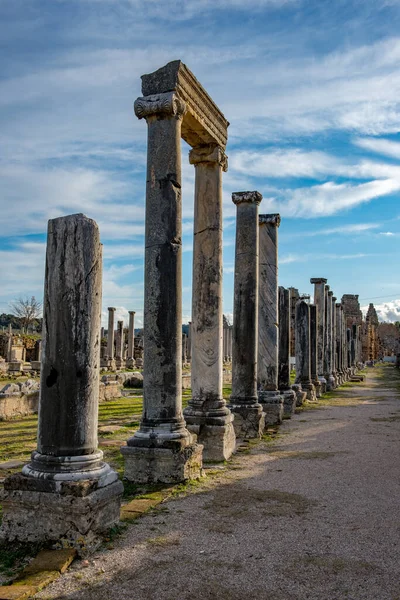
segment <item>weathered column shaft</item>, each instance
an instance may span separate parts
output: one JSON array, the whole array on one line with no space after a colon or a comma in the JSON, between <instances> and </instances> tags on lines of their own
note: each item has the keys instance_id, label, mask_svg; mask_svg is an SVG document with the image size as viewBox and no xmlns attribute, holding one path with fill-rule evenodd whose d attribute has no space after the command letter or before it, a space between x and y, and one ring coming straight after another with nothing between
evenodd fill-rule
<instances>
[{"instance_id":1,"label":"weathered column shaft","mask_svg":"<svg viewBox=\"0 0 400 600\"><path fill-rule=\"evenodd\" d=\"M291 389L290 378L290 294L289 290L279 286L278 293L278 348L278 388L283 396L284 406L284 415L291 416L295 409L296 403L296 393Z\"/></svg>"},{"instance_id":2,"label":"weathered column shaft","mask_svg":"<svg viewBox=\"0 0 400 600\"><path fill-rule=\"evenodd\" d=\"M317 365L318 375L321 385L321 393L325 393L327 383L324 374L325 335L325 286L328 280L324 278L311 278L310 282L314 284L314 303L317 307L318 320L317 325Z\"/></svg>"},{"instance_id":3,"label":"weathered column shaft","mask_svg":"<svg viewBox=\"0 0 400 600\"><path fill-rule=\"evenodd\" d=\"M116 356L119 360L123 360L124 340L124 322L122 321L118 321L117 324L117 337L116 352Z\"/></svg>"},{"instance_id":4,"label":"weathered column shaft","mask_svg":"<svg viewBox=\"0 0 400 600\"><path fill-rule=\"evenodd\" d=\"M135 311L129 311L129 319L128 340L128 357L126 357L130 360L134 359L134 323Z\"/></svg>"},{"instance_id":5,"label":"weathered column shaft","mask_svg":"<svg viewBox=\"0 0 400 600\"><path fill-rule=\"evenodd\" d=\"M311 380L311 360L310 344L311 340L310 331L310 306L303 300L299 300L296 305L296 335L295 339L296 361L296 383L300 384L307 393L308 400L315 400L315 388Z\"/></svg>"},{"instance_id":6,"label":"weathered column shaft","mask_svg":"<svg viewBox=\"0 0 400 600\"><path fill-rule=\"evenodd\" d=\"M310 308L310 359L311 379L316 389L316 396L321 398L320 382L318 378L318 311L318 307L312 304L309 308Z\"/></svg>"},{"instance_id":7,"label":"weathered column shaft","mask_svg":"<svg viewBox=\"0 0 400 600\"><path fill-rule=\"evenodd\" d=\"M192 149L189 156L190 163L196 165L194 222L192 313L191 337L192 341L191 376L192 396L184 413L189 429L198 435L199 442L204 445L203 454L205 460L226 460L232 454L235 445L233 419L222 395L223 369L223 332L222 266L222 173L227 170L227 159L222 149L214 144ZM223 426L223 430L215 430L215 426Z\"/></svg>"},{"instance_id":8,"label":"weathered column shaft","mask_svg":"<svg viewBox=\"0 0 400 600\"><path fill-rule=\"evenodd\" d=\"M278 391L278 230L280 223L280 214L259 215L259 289L258 312L258 348L257 371L257 382L259 390Z\"/></svg>"},{"instance_id":9,"label":"weathered column shaft","mask_svg":"<svg viewBox=\"0 0 400 600\"><path fill-rule=\"evenodd\" d=\"M337 298L332 295L331 302L332 302L331 306L332 324L332 333L331 337L332 343L331 357L332 367L332 373L335 380L335 386L339 385L338 384L337 375L337 364L336 341L336 302Z\"/></svg>"},{"instance_id":10,"label":"weathered column shaft","mask_svg":"<svg viewBox=\"0 0 400 600\"><path fill-rule=\"evenodd\" d=\"M97 429L99 382L99 367L102 267L102 250L97 224L81 214L49 220L46 259L46 275L44 295L43 353L38 426L38 453L59 457L89 455L97 452Z\"/></svg>"},{"instance_id":11,"label":"weathered column shaft","mask_svg":"<svg viewBox=\"0 0 400 600\"><path fill-rule=\"evenodd\" d=\"M109 311L108 318L107 344L107 357L112 360L114 357L114 322L116 307L109 307L108 310Z\"/></svg>"},{"instance_id":12,"label":"weathered column shaft","mask_svg":"<svg viewBox=\"0 0 400 600\"><path fill-rule=\"evenodd\" d=\"M237 207L234 287L233 337L232 344L232 384L231 409L235 414L235 427L236 435L247 437L256 437L262 434L263 427L261 406L258 402L257 388L258 320L258 282L259 240L258 207L262 199L261 193L255 192L242 192L232 194L232 199Z\"/></svg>"}]
</instances>

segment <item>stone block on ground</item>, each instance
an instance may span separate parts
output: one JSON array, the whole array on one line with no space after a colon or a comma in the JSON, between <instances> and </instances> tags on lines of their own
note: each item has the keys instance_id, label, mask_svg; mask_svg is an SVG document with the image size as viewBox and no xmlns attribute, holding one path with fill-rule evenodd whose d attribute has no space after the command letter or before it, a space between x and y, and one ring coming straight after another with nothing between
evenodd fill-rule
<instances>
[{"instance_id":1,"label":"stone block on ground","mask_svg":"<svg viewBox=\"0 0 400 600\"><path fill-rule=\"evenodd\" d=\"M42 571L57 571L63 574L77 555L76 549L70 548L65 548L67 549L55 550L42 550L24 570L23 573L36 573Z\"/></svg>"},{"instance_id":2,"label":"stone block on ground","mask_svg":"<svg viewBox=\"0 0 400 600\"><path fill-rule=\"evenodd\" d=\"M35 588L36 592L38 592L51 583L60 577L60 572L55 570L51 571L43 571L32 573L28 573L24 570L19 576L13 583L14 586L27 586Z\"/></svg>"},{"instance_id":3,"label":"stone block on ground","mask_svg":"<svg viewBox=\"0 0 400 600\"><path fill-rule=\"evenodd\" d=\"M19 586L15 585L11 585L9 586L0 586L0 600L23 600L27 599L36 594L37 590L35 587L23 585Z\"/></svg>"}]
</instances>

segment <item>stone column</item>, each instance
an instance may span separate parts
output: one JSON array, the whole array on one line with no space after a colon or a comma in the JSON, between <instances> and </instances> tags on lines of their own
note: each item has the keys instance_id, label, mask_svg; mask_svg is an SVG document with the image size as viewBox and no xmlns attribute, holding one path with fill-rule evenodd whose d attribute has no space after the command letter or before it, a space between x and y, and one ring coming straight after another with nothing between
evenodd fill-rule
<instances>
[{"instance_id":1,"label":"stone column","mask_svg":"<svg viewBox=\"0 0 400 600\"><path fill-rule=\"evenodd\" d=\"M317 331L317 345L318 355L317 359L318 371L318 375L321 385L321 394L325 393L327 384L324 374L324 355L325 333L325 284L327 283L327 279L323 278L311 278L310 281L314 286L314 303L317 307L318 320Z\"/></svg>"},{"instance_id":2,"label":"stone column","mask_svg":"<svg viewBox=\"0 0 400 600\"><path fill-rule=\"evenodd\" d=\"M337 302L335 306L336 322L336 334L335 338L336 348L336 370L338 382L338 385L341 385L343 382L342 364L341 357L341 304Z\"/></svg>"},{"instance_id":3,"label":"stone column","mask_svg":"<svg viewBox=\"0 0 400 600\"><path fill-rule=\"evenodd\" d=\"M189 155L190 163L195 165L195 193L192 302L192 325L191 330L192 342L191 381L192 397L183 413L189 430L198 436L198 440L203 446L203 459L209 461L219 461L228 460L235 448L235 435L233 425L233 416L227 407L222 394L223 370L223 331L222 269L222 173L227 170L227 158L222 148L215 145L207 145L192 149Z\"/></svg>"},{"instance_id":4,"label":"stone column","mask_svg":"<svg viewBox=\"0 0 400 600\"><path fill-rule=\"evenodd\" d=\"M296 384L300 384L303 390L307 392L307 400L316 401L315 387L311 380L310 344L310 307L305 301L299 300L296 305L296 336L295 340L296 358Z\"/></svg>"},{"instance_id":5,"label":"stone column","mask_svg":"<svg viewBox=\"0 0 400 600\"><path fill-rule=\"evenodd\" d=\"M12 353L13 339L11 322L9 325L8 331L7 350L7 362L12 362L13 358Z\"/></svg>"},{"instance_id":6,"label":"stone column","mask_svg":"<svg viewBox=\"0 0 400 600\"><path fill-rule=\"evenodd\" d=\"M135 368L134 349L134 325L135 311L129 311L129 315L128 338L128 354L126 364L127 368Z\"/></svg>"},{"instance_id":7,"label":"stone column","mask_svg":"<svg viewBox=\"0 0 400 600\"><path fill-rule=\"evenodd\" d=\"M189 321L188 324L188 329L187 348L187 359L191 364L192 348L192 335L191 337L192 322Z\"/></svg>"},{"instance_id":8,"label":"stone column","mask_svg":"<svg viewBox=\"0 0 400 600\"><path fill-rule=\"evenodd\" d=\"M105 331L104 327L101 327L101 331L100 338L103 339L105 335Z\"/></svg>"},{"instance_id":9,"label":"stone column","mask_svg":"<svg viewBox=\"0 0 400 600\"><path fill-rule=\"evenodd\" d=\"M228 333L228 329L227 325L224 324L223 329L223 358L224 362L228 362L228 340L227 338L228 336L227 331Z\"/></svg>"},{"instance_id":10,"label":"stone column","mask_svg":"<svg viewBox=\"0 0 400 600\"><path fill-rule=\"evenodd\" d=\"M184 332L182 335L182 361L183 365L186 365L187 363L187 336Z\"/></svg>"},{"instance_id":11,"label":"stone column","mask_svg":"<svg viewBox=\"0 0 400 600\"><path fill-rule=\"evenodd\" d=\"M195 443L193 436L186 427L182 410L182 308L181 153L181 124L186 105L176 92L168 92L137 99L135 103L135 111L138 118L145 118L148 126L145 249L144 318L143 338L144 346L144 367L143 410L140 428L121 450L125 459L125 478L136 483L171 483L200 477L202 464L202 446Z\"/></svg>"},{"instance_id":12,"label":"stone column","mask_svg":"<svg viewBox=\"0 0 400 600\"><path fill-rule=\"evenodd\" d=\"M317 399L321 397L321 383L318 377L318 346L317 342L318 336L318 307L312 303L309 307L310 309L310 357L311 379L315 387L316 395Z\"/></svg>"},{"instance_id":13,"label":"stone column","mask_svg":"<svg viewBox=\"0 0 400 600\"><path fill-rule=\"evenodd\" d=\"M353 376L354 375L356 371L356 333L357 325L353 325L350 331L351 336L350 357L350 363L352 371Z\"/></svg>"},{"instance_id":14,"label":"stone column","mask_svg":"<svg viewBox=\"0 0 400 600\"><path fill-rule=\"evenodd\" d=\"M109 307L108 309L109 313L108 318L107 344L107 354L108 366L109 370L115 370L116 366L114 356L114 322L116 307Z\"/></svg>"},{"instance_id":15,"label":"stone column","mask_svg":"<svg viewBox=\"0 0 400 600\"><path fill-rule=\"evenodd\" d=\"M291 387L290 378L290 294L289 290L279 286L278 295L279 336L278 341L278 386L281 394L284 400L284 415L289 418L294 412L296 405L296 395L294 391Z\"/></svg>"},{"instance_id":16,"label":"stone column","mask_svg":"<svg viewBox=\"0 0 400 600\"><path fill-rule=\"evenodd\" d=\"M335 381L335 389L339 384L339 380L337 370L337 362L336 339L336 302L337 298L333 296L331 297L332 304L331 308L332 320L332 374Z\"/></svg>"},{"instance_id":17,"label":"stone column","mask_svg":"<svg viewBox=\"0 0 400 600\"><path fill-rule=\"evenodd\" d=\"M232 360L232 335L233 329L232 325L229 325L228 330L228 361L231 362Z\"/></svg>"},{"instance_id":18,"label":"stone column","mask_svg":"<svg viewBox=\"0 0 400 600\"><path fill-rule=\"evenodd\" d=\"M266 425L281 424L283 416L283 400L278 387L278 230L280 223L280 214L275 214L259 215L259 287L258 310L258 342L257 379L258 397L264 411Z\"/></svg>"},{"instance_id":19,"label":"stone column","mask_svg":"<svg viewBox=\"0 0 400 600\"><path fill-rule=\"evenodd\" d=\"M37 361L39 361L40 362L42 358L42 340L39 340L38 345Z\"/></svg>"},{"instance_id":20,"label":"stone column","mask_svg":"<svg viewBox=\"0 0 400 600\"><path fill-rule=\"evenodd\" d=\"M232 391L230 408L235 415L234 425L237 438L250 438L261 437L265 424L265 418L261 405L258 401L257 389L258 299L258 258L259 240L258 207L262 199L261 193L255 191L232 193L232 199L237 208L235 260L233 326L232 361Z\"/></svg>"},{"instance_id":21,"label":"stone column","mask_svg":"<svg viewBox=\"0 0 400 600\"><path fill-rule=\"evenodd\" d=\"M333 294L328 285L326 285L325 302L325 337L324 368L324 373L327 384L327 391L332 391L335 387L335 381L332 374L332 300Z\"/></svg>"},{"instance_id":22,"label":"stone column","mask_svg":"<svg viewBox=\"0 0 400 600\"><path fill-rule=\"evenodd\" d=\"M124 321L118 321L117 324L116 348L116 364L117 368L121 369L123 365L124 338Z\"/></svg>"},{"instance_id":23,"label":"stone column","mask_svg":"<svg viewBox=\"0 0 400 600\"><path fill-rule=\"evenodd\" d=\"M342 345L341 343L342 359L343 371L344 381L348 380L347 356L347 341L346 326L344 310L343 305L341 305L341 329Z\"/></svg>"},{"instance_id":24,"label":"stone column","mask_svg":"<svg viewBox=\"0 0 400 600\"><path fill-rule=\"evenodd\" d=\"M38 423L37 450L32 453L31 462L22 468L22 473L9 477L4 484L2 538L29 542L57 541L63 538L80 549L81 544L89 546L97 539L97 534L106 530L119 521L119 506L123 487L116 474L103 460L103 453L97 449L97 423L99 392L99 365L102 271L102 250L97 223L80 214L50 220L48 226L44 298L43 354Z\"/></svg>"}]
</instances>

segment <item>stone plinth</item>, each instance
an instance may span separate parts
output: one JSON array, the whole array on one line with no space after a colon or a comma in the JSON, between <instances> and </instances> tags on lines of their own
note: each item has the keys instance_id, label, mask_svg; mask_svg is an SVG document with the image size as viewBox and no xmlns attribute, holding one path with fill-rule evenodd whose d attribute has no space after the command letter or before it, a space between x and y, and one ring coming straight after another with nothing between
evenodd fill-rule
<instances>
[{"instance_id":1,"label":"stone plinth","mask_svg":"<svg viewBox=\"0 0 400 600\"><path fill-rule=\"evenodd\" d=\"M125 476L131 481L139 483L171 483L201 476L201 445L197 445L193 436L186 427L182 409L182 290L181 125L188 106L177 92L164 90L165 77L172 76L174 86L176 81L168 65L164 69L143 77L143 92L146 96L135 101L135 112L139 119L146 118L148 128L146 203L145 266L144 297L144 330L143 337L144 363L143 412L139 429L121 450L125 460Z\"/></svg>"},{"instance_id":2,"label":"stone plinth","mask_svg":"<svg viewBox=\"0 0 400 600\"><path fill-rule=\"evenodd\" d=\"M259 289L258 312L258 347L257 370L257 387L259 391L259 401L262 405L269 424L278 424L282 423L283 407L283 400L278 387L278 256L278 230L280 223L280 214L266 214L259 216ZM275 423L273 419L274 413L276 417Z\"/></svg>"},{"instance_id":3,"label":"stone plinth","mask_svg":"<svg viewBox=\"0 0 400 600\"><path fill-rule=\"evenodd\" d=\"M283 397L284 409L284 416L289 417L293 414L296 406L296 392L291 388L290 377L290 291L283 287L279 287L278 294L278 319L279 327L278 350L278 385L280 393Z\"/></svg>"},{"instance_id":4,"label":"stone plinth","mask_svg":"<svg viewBox=\"0 0 400 600\"><path fill-rule=\"evenodd\" d=\"M257 389L257 355L258 331L257 327L258 305L258 241L259 237L258 210L262 197L259 192L241 192L232 194L232 199L237 208L235 261L232 360L232 393L230 401L230 409L235 415L234 425L236 436L240 438L261 437L264 427L264 416L261 405L258 400Z\"/></svg>"},{"instance_id":5,"label":"stone plinth","mask_svg":"<svg viewBox=\"0 0 400 600\"><path fill-rule=\"evenodd\" d=\"M103 454L97 448L97 417L98 413L102 254L98 228L95 222L81 214L49 220L47 244L45 289L44 294L43 353L39 408L37 450L33 452L31 462L23 468L22 473L6 480L2 497L4 514L1 536L7 540L30 541L63 541L77 546L94 544L99 533L119 521L119 505L123 487L115 472L102 460Z\"/></svg>"},{"instance_id":6,"label":"stone plinth","mask_svg":"<svg viewBox=\"0 0 400 600\"><path fill-rule=\"evenodd\" d=\"M312 401L316 400L315 388L311 380L310 342L310 307L305 301L301 300L296 303L296 340L295 344L296 354L296 383L301 385L303 391L306 391L308 400Z\"/></svg>"},{"instance_id":7,"label":"stone plinth","mask_svg":"<svg viewBox=\"0 0 400 600\"><path fill-rule=\"evenodd\" d=\"M192 149L189 156L190 162L195 165L195 190L192 306L191 342L192 346L191 369L191 383L192 395L187 408L183 411L188 429L197 435L198 441L204 446L203 457L205 461L221 461L229 459L235 448L236 442L232 414L227 406L222 393L223 361L223 346L222 257L222 173L227 170L227 159L221 147L209 145Z\"/></svg>"}]
</instances>

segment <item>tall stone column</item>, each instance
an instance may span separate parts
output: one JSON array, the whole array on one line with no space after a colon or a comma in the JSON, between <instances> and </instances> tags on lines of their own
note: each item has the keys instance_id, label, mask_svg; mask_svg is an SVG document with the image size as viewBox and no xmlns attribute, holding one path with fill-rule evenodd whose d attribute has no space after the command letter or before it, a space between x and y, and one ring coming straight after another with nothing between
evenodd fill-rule
<instances>
[{"instance_id":1,"label":"tall stone column","mask_svg":"<svg viewBox=\"0 0 400 600\"><path fill-rule=\"evenodd\" d=\"M332 374L332 300L333 294L328 285L326 285L325 302L325 337L324 368L324 373L327 384L327 391L333 390L335 387L335 381Z\"/></svg>"},{"instance_id":2,"label":"tall stone column","mask_svg":"<svg viewBox=\"0 0 400 600\"><path fill-rule=\"evenodd\" d=\"M259 288L258 311L258 347L257 370L257 384L259 401L263 407L266 425L281 424L283 416L283 400L278 387L278 242L278 229L281 221L279 213L259 215Z\"/></svg>"},{"instance_id":3,"label":"tall stone column","mask_svg":"<svg viewBox=\"0 0 400 600\"><path fill-rule=\"evenodd\" d=\"M188 324L188 329L187 348L187 359L191 364L192 348L192 337L191 333L192 327L192 322L189 321Z\"/></svg>"},{"instance_id":4,"label":"tall stone column","mask_svg":"<svg viewBox=\"0 0 400 600\"><path fill-rule=\"evenodd\" d=\"M347 364L347 341L346 324L344 310L343 305L341 305L341 325L342 347L342 361L343 369L344 381L348 380L349 376Z\"/></svg>"},{"instance_id":5,"label":"tall stone column","mask_svg":"<svg viewBox=\"0 0 400 600\"><path fill-rule=\"evenodd\" d=\"M318 377L318 346L317 342L318 334L318 307L312 303L309 307L310 311L310 360L311 376L311 380L315 387L316 395L317 399L321 397L321 384Z\"/></svg>"},{"instance_id":6,"label":"tall stone column","mask_svg":"<svg viewBox=\"0 0 400 600\"><path fill-rule=\"evenodd\" d=\"M114 323L116 307L108 307L108 320L107 343L107 354L108 368L115 371L116 367L114 356Z\"/></svg>"},{"instance_id":7,"label":"tall stone column","mask_svg":"<svg viewBox=\"0 0 400 600\"><path fill-rule=\"evenodd\" d=\"M335 389L339 384L339 380L337 370L336 332L336 302L337 298L333 295L331 299L332 303L331 309L332 319L332 374L335 381Z\"/></svg>"},{"instance_id":8,"label":"tall stone column","mask_svg":"<svg viewBox=\"0 0 400 600\"><path fill-rule=\"evenodd\" d=\"M318 354L317 359L318 375L321 385L321 394L325 393L327 384L324 374L324 360L325 338L325 284L327 283L327 279L323 278L311 278L310 281L314 286L314 303L317 307L318 320L317 329L317 346Z\"/></svg>"},{"instance_id":9,"label":"tall stone column","mask_svg":"<svg viewBox=\"0 0 400 600\"><path fill-rule=\"evenodd\" d=\"M310 306L303 300L299 300L296 305L296 335L295 339L296 361L296 384L300 384L303 390L307 392L307 399L311 401L316 401L315 387L311 380L310 341L311 341L310 330Z\"/></svg>"},{"instance_id":10,"label":"tall stone column","mask_svg":"<svg viewBox=\"0 0 400 600\"><path fill-rule=\"evenodd\" d=\"M232 360L232 338L233 326L231 325L229 325L228 330L228 361L231 362Z\"/></svg>"},{"instance_id":11,"label":"tall stone column","mask_svg":"<svg viewBox=\"0 0 400 600\"><path fill-rule=\"evenodd\" d=\"M134 349L134 325L135 311L129 311L128 339L128 354L126 364L127 368L135 368Z\"/></svg>"},{"instance_id":12,"label":"tall stone column","mask_svg":"<svg viewBox=\"0 0 400 600\"><path fill-rule=\"evenodd\" d=\"M119 521L119 505L123 487L116 474L103 460L103 453L97 449L97 423L99 392L99 370L102 269L102 250L97 223L80 214L50 220L48 226L44 298L43 351L38 423L37 450L32 453L31 462L22 468L22 473L9 477L4 483L2 538L28 542L66 539L79 549L81 544L91 546L99 532L104 531Z\"/></svg>"},{"instance_id":13,"label":"tall stone column","mask_svg":"<svg viewBox=\"0 0 400 600\"><path fill-rule=\"evenodd\" d=\"M182 318L181 165L181 124L186 105L174 91L139 98L135 103L135 111L138 118L145 118L148 126L146 201L144 308L144 366L143 411L139 429L121 450L125 460L125 478L136 483L173 483L200 476L202 463L202 446L195 443L193 436L186 427L182 410Z\"/></svg>"},{"instance_id":14,"label":"tall stone column","mask_svg":"<svg viewBox=\"0 0 400 600\"><path fill-rule=\"evenodd\" d=\"M335 338L336 348L336 370L338 382L338 385L341 385L343 382L343 376L341 354L341 306L340 302L335 304L336 324L336 334Z\"/></svg>"},{"instance_id":15,"label":"tall stone column","mask_svg":"<svg viewBox=\"0 0 400 600\"><path fill-rule=\"evenodd\" d=\"M222 148L215 145L207 145L192 149L189 155L190 164L195 165L195 193L192 302L192 325L191 329L192 343L191 378L192 396L183 414L189 429L198 436L198 440L203 446L203 459L209 461L219 461L228 460L235 448L235 434L233 424L233 416L226 405L222 392L223 374L223 336L222 265L222 173L227 170L227 158Z\"/></svg>"},{"instance_id":16,"label":"tall stone column","mask_svg":"<svg viewBox=\"0 0 400 600\"><path fill-rule=\"evenodd\" d=\"M224 324L223 329L223 358L224 362L227 362L228 360L228 329L227 325Z\"/></svg>"},{"instance_id":17,"label":"tall stone column","mask_svg":"<svg viewBox=\"0 0 400 600\"><path fill-rule=\"evenodd\" d=\"M183 365L186 365L187 363L187 336L184 332L182 335L182 361Z\"/></svg>"},{"instance_id":18,"label":"tall stone column","mask_svg":"<svg viewBox=\"0 0 400 600\"><path fill-rule=\"evenodd\" d=\"M122 368L123 364L124 341L124 321L118 321L117 324L116 348L116 365L118 369Z\"/></svg>"},{"instance_id":19,"label":"tall stone column","mask_svg":"<svg viewBox=\"0 0 400 600\"><path fill-rule=\"evenodd\" d=\"M284 400L284 415L290 417L294 412L296 405L296 395L294 391L291 387L290 378L290 294L289 290L279 286L278 293L278 311L279 321L278 356L278 386L281 394Z\"/></svg>"},{"instance_id":20,"label":"tall stone column","mask_svg":"<svg viewBox=\"0 0 400 600\"><path fill-rule=\"evenodd\" d=\"M258 207L262 199L261 195L258 191L233 193L232 200L237 208L235 260L233 326L232 361L232 393L230 401L230 407L235 416L234 426L237 437L242 438L250 438L261 437L265 424L265 418L261 405L258 401L257 388L258 302L258 280L259 240Z\"/></svg>"},{"instance_id":21,"label":"tall stone column","mask_svg":"<svg viewBox=\"0 0 400 600\"><path fill-rule=\"evenodd\" d=\"M101 327L101 333L100 335L101 339L104 338L105 334L105 330L104 327Z\"/></svg>"}]
</instances>

